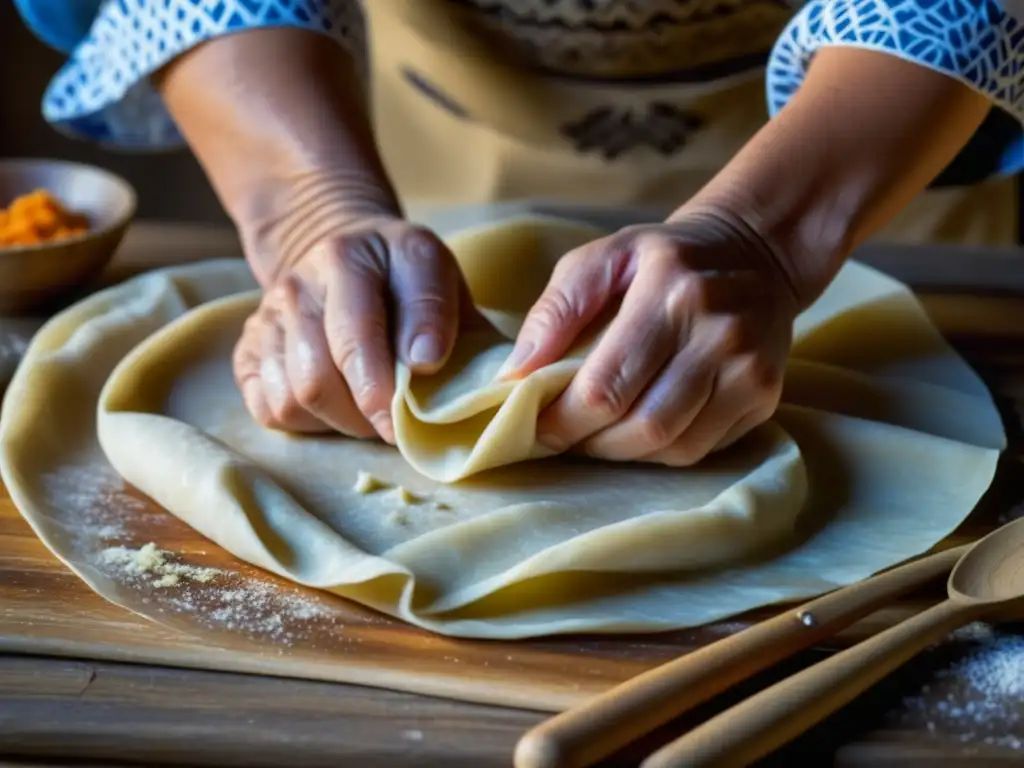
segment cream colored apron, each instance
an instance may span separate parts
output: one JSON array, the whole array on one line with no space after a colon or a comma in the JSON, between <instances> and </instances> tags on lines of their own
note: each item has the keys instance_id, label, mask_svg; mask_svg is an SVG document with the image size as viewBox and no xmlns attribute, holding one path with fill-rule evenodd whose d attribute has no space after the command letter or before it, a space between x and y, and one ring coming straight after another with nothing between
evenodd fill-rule
<instances>
[{"instance_id":1,"label":"cream colored apron","mask_svg":"<svg viewBox=\"0 0 1024 768\"><path fill-rule=\"evenodd\" d=\"M546 78L507 65L498 51L468 29L464 18L447 0L374 0L363 4L368 13L374 121L382 155L406 207L416 209L528 199L591 206L643 206L668 213L702 187L767 120L762 69L707 83L629 84ZM1008 178L967 188L925 192L877 237L892 242L949 242L997 245L1015 243L1017 210L1014 182ZM609 122L649 123L660 140L684 142L682 150L666 155L641 142L610 161L598 151L579 151L558 128L574 122L594 134L589 143L598 147L611 133L598 120L588 127L581 118L603 112ZM652 105L669 105L667 117L651 113ZM685 115L700 115L700 127L686 125Z\"/></svg>"}]
</instances>

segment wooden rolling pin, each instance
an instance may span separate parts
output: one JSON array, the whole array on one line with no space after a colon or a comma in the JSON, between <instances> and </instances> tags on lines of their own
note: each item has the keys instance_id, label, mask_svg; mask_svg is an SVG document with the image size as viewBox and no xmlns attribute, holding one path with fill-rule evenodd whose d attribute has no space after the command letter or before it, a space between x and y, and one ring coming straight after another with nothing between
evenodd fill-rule
<instances>
[{"instance_id":1,"label":"wooden rolling pin","mask_svg":"<svg viewBox=\"0 0 1024 768\"><path fill-rule=\"evenodd\" d=\"M584 768L602 760L626 745L764 669L835 634L902 595L947 574L971 546L967 545L921 558L829 594L640 675L579 706L551 718L525 734L516 746L514 768Z\"/></svg>"}]
</instances>

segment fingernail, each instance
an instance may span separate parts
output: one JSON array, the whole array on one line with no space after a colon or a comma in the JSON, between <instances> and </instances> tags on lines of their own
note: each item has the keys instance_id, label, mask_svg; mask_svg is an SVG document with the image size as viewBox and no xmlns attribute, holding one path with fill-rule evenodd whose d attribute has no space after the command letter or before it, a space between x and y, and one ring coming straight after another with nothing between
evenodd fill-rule
<instances>
[{"instance_id":1,"label":"fingernail","mask_svg":"<svg viewBox=\"0 0 1024 768\"><path fill-rule=\"evenodd\" d=\"M532 354L535 348L534 343L526 342L527 343L517 344L508 358L499 370L498 377L504 378L516 372L529 358Z\"/></svg>"},{"instance_id":2,"label":"fingernail","mask_svg":"<svg viewBox=\"0 0 1024 768\"><path fill-rule=\"evenodd\" d=\"M436 335L426 333L415 336L409 349L409 359L411 363L418 365L428 365L437 363L443 358L444 350L441 340Z\"/></svg>"}]
</instances>

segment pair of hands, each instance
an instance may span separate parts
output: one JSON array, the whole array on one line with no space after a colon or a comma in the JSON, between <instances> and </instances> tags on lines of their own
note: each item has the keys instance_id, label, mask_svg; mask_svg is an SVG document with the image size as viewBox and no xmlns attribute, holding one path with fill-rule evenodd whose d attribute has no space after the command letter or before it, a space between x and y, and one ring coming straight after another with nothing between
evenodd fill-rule
<instances>
[{"instance_id":1,"label":"pair of hands","mask_svg":"<svg viewBox=\"0 0 1024 768\"><path fill-rule=\"evenodd\" d=\"M505 373L519 378L559 359L595 319L617 306L613 320L566 390L541 414L537 439L556 452L571 450L606 459L687 466L730 444L772 415L778 403L798 299L777 260L741 222L713 212L682 212L663 224L630 227L579 248L561 258L544 292L526 318ZM248 410L264 426L298 432L336 431L357 438L395 439L389 411L395 388L395 354L418 375L436 372L448 358L459 330L480 322L454 257L434 234L396 218L382 216L323 239L273 277L257 311L247 322L235 351L234 370Z\"/></svg>"}]
</instances>

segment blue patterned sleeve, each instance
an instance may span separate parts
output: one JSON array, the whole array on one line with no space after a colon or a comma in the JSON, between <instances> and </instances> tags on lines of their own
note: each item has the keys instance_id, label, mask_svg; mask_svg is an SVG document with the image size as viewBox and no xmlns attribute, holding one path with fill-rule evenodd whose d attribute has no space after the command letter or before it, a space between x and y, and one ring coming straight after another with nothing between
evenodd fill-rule
<instances>
[{"instance_id":1,"label":"blue patterned sleeve","mask_svg":"<svg viewBox=\"0 0 1024 768\"><path fill-rule=\"evenodd\" d=\"M162 149L180 146L184 142L157 92L150 85L149 76L190 48L216 37L252 29L284 26L306 29L332 37L362 59L364 42L362 11L358 0L16 0L17 7L29 28L45 42L70 54L69 60L55 75L44 95L42 108L45 119L64 134L126 149ZM91 19L83 22L81 10L91 4Z\"/></svg>"},{"instance_id":2,"label":"blue patterned sleeve","mask_svg":"<svg viewBox=\"0 0 1024 768\"><path fill-rule=\"evenodd\" d=\"M990 98L997 109L976 137L970 147L976 158L977 176L1013 174L1024 170L1024 141L1021 126L1024 121L1024 26L1020 3L1010 0L809 0L796 15L779 38L770 57L767 72L768 107L772 115L778 112L800 87L815 51L826 46L847 46L887 53L951 76Z\"/></svg>"}]
</instances>

